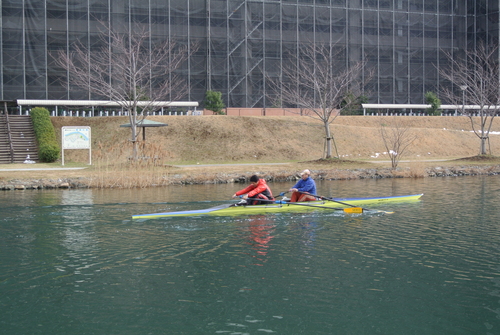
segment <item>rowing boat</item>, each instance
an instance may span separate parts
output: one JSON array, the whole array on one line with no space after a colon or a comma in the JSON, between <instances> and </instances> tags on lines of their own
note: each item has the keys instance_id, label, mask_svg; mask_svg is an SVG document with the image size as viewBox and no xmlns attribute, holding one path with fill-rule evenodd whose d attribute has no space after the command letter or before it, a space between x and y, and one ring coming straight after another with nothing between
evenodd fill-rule
<instances>
[{"instance_id":1,"label":"rowing boat","mask_svg":"<svg viewBox=\"0 0 500 335\"><path fill-rule=\"evenodd\" d=\"M145 214L133 215L132 219L145 219L180 216L202 216L207 215L224 216L254 214L263 214L287 212L301 212L321 210L343 210L347 212L347 208L356 206L375 205L396 202L405 202L418 201L423 194L382 197L354 198L327 198L331 200L326 200L303 202L291 203L278 200L270 204L254 205L232 204L224 204L206 209ZM356 211L352 211L354 214Z\"/></svg>"}]
</instances>

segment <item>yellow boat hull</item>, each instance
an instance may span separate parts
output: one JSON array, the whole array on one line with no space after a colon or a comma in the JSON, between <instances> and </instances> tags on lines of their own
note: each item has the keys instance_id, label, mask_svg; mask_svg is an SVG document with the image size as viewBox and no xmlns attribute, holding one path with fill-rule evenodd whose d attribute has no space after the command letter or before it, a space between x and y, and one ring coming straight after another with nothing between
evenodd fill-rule
<instances>
[{"instance_id":1,"label":"yellow boat hull","mask_svg":"<svg viewBox=\"0 0 500 335\"><path fill-rule=\"evenodd\" d=\"M356 213L363 212L354 208L357 208L387 203L405 202L418 201L424 194L414 194L414 195L362 198L332 198L332 200L326 200L296 203L292 203L277 201L274 203L262 205L250 205L228 204L218 206L207 209L147 214L133 215L132 219L145 219L180 216L202 216L206 215L219 216L247 215L258 214L265 214L287 212L301 212L323 210L343 210L349 213Z\"/></svg>"}]
</instances>

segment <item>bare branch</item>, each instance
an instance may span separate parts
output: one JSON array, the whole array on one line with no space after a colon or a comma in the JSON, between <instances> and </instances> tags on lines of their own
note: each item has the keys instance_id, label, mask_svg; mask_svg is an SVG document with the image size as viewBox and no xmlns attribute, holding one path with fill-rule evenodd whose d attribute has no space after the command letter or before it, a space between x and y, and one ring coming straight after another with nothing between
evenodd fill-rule
<instances>
[{"instance_id":1,"label":"bare branch","mask_svg":"<svg viewBox=\"0 0 500 335\"><path fill-rule=\"evenodd\" d=\"M499 50L498 45L487 45L483 43L479 43L475 50L466 50L462 56L455 55L448 52L445 54L450 64L450 68L440 68L439 72L441 76L449 81L451 85L442 89L442 96L452 103L458 105L462 105L462 110L463 114L469 117L472 129L481 142L480 147L480 154L486 154L486 145L493 120L499 111L500 107L500 71L498 59L498 54ZM479 106L479 110L470 108L469 105L474 105ZM479 119L475 116L478 115Z\"/></svg>"},{"instance_id":2,"label":"bare branch","mask_svg":"<svg viewBox=\"0 0 500 335\"><path fill-rule=\"evenodd\" d=\"M363 61L351 63L347 67L344 58L345 48L334 45L312 43L301 46L297 53L289 53L289 62L282 66L281 71L282 75L278 78L267 76L275 95L269 98L279 100L279 105L285 108L289 107L300 108L309 116L321 120L324 125L327 147L326 158L331 158L331 142L332 138L329 126L341 112L344 108L348 108L349 104L341 104L348 92L361 92L363 86L359 79L365 65Z\"/></svg>"},{"instance_id":3,"label":"bare branch","mask_svg":"<svg viewBox=\"0 0 500 335\"><path fill-rule=\"evenodd\" d=\"M396 169L401 159L409 148L418 137L411 131L411 128L406 125L396 118L394 118L393 122L391 127L387 127L382 124L380 128L380 133L385 147L391 160L392 169Z\"/></svg>"},{"instance_id":4,"label":"bare branch","mask_svg":"<svg viewBox=\"0 0 500 335\"><path fill-rule=\"evenodd\" d=\"M137 149L136 141L138 136L137 123L141 121L152 111L158 108L155 102L164 100L171 101L177 100L185 96L188 90L186 83L174 73L185 62L189 55L187 46L180 46L174 41L168 40L155 40L150 37L149 31L144 28L135 27L133 33L123 33L110 29L106 23L100 22L102 32L99 36L100 47L92 50L80 43L73 45L70 53L61 51L56 59L57 64L70 73L68 80L73 84L89 92L94 96L116 102L124 109L128 111L129 119L131 126L131 141L134 147L134 157L136 157ZM191 52L195 51L197 46L193 46ZM138 101L144 103L138 108Z\"/></svg>"}]
</instances>

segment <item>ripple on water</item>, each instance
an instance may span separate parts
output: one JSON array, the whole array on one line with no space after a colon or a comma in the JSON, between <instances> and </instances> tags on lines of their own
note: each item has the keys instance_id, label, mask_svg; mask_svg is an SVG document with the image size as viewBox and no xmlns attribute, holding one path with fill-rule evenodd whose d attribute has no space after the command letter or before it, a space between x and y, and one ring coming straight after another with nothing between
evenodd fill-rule
<instances>
[{"instance_id":1,"label":"ripple on water","mask_svg":"<svg viewBox=\"0 0 500 335\"><path fill-rule=\"evenodd\" d=\"M412 181L394 180L317 183L321 194L341 192L367 195L425 193L422 202L379 206L381 210L395 211L391 214L366 212L361 215L348 215L342 212L300 213L260 216L177 218L153 220L130 220L131 214L153 212L160 209L177 207L181 210L208 207L206 203L191 201L202 188L155 189L148 195L146 190L80 193L74 200L71 192L62 193L52 192L46 199L39 193L24 193L23 208L17 200L10 211L8 197L1 200L0 237L0 290L7 321L1 325L4 334L44 333L61 334L105 333L112 329L117 333L129 333L131 324L135 333L162 333L166 328L173 333L213 333L246 334L267 333L352 334L383 333L496 334L500 328L500 233L500 213L496 208L496 195L500 185L499 179L464 178ZM221 197L234 193L235 184L209 187L211 193Z\"/></svg>"}]
</instances>

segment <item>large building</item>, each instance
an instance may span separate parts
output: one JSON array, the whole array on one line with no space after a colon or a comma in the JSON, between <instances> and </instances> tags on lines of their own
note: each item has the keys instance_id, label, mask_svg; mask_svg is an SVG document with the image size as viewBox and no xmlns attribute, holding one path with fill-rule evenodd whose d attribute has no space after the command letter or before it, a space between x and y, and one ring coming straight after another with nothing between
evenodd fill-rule
<instances>
[{"instance_id":1,"label":"large building","mask_svg":"<svg viewBox=\"0 0 500 335\"><path fill-rule=\"evenodd\" d=\"M345 46L345 61L367 59L369 68L374 69L375 74L367 88L370 103L424 103L424 94L428 91L438 92L443 83L436 68L447 62L443 52L459 53L481 40L498 44L499 32L499 0L161 0L2 0L0 59L1 66L0 85L0 100L23 99L104 99L64 84L68 82L68 74L54 63L52 56L59 50L70 50L73 43L81 40L91 52L97 38L96 21L101 20L130 27L137 25L147 26L153 38L170 37L183 44L198 43L199 48L178 71L189 83L190 90L184 100L202 102L206 90L221 91L227 107L271 107L266 79L268 75L278 77L281 64L287 61L289 52L296 52L301 43L338 43Z\"/></svg>"}]
</instances>

